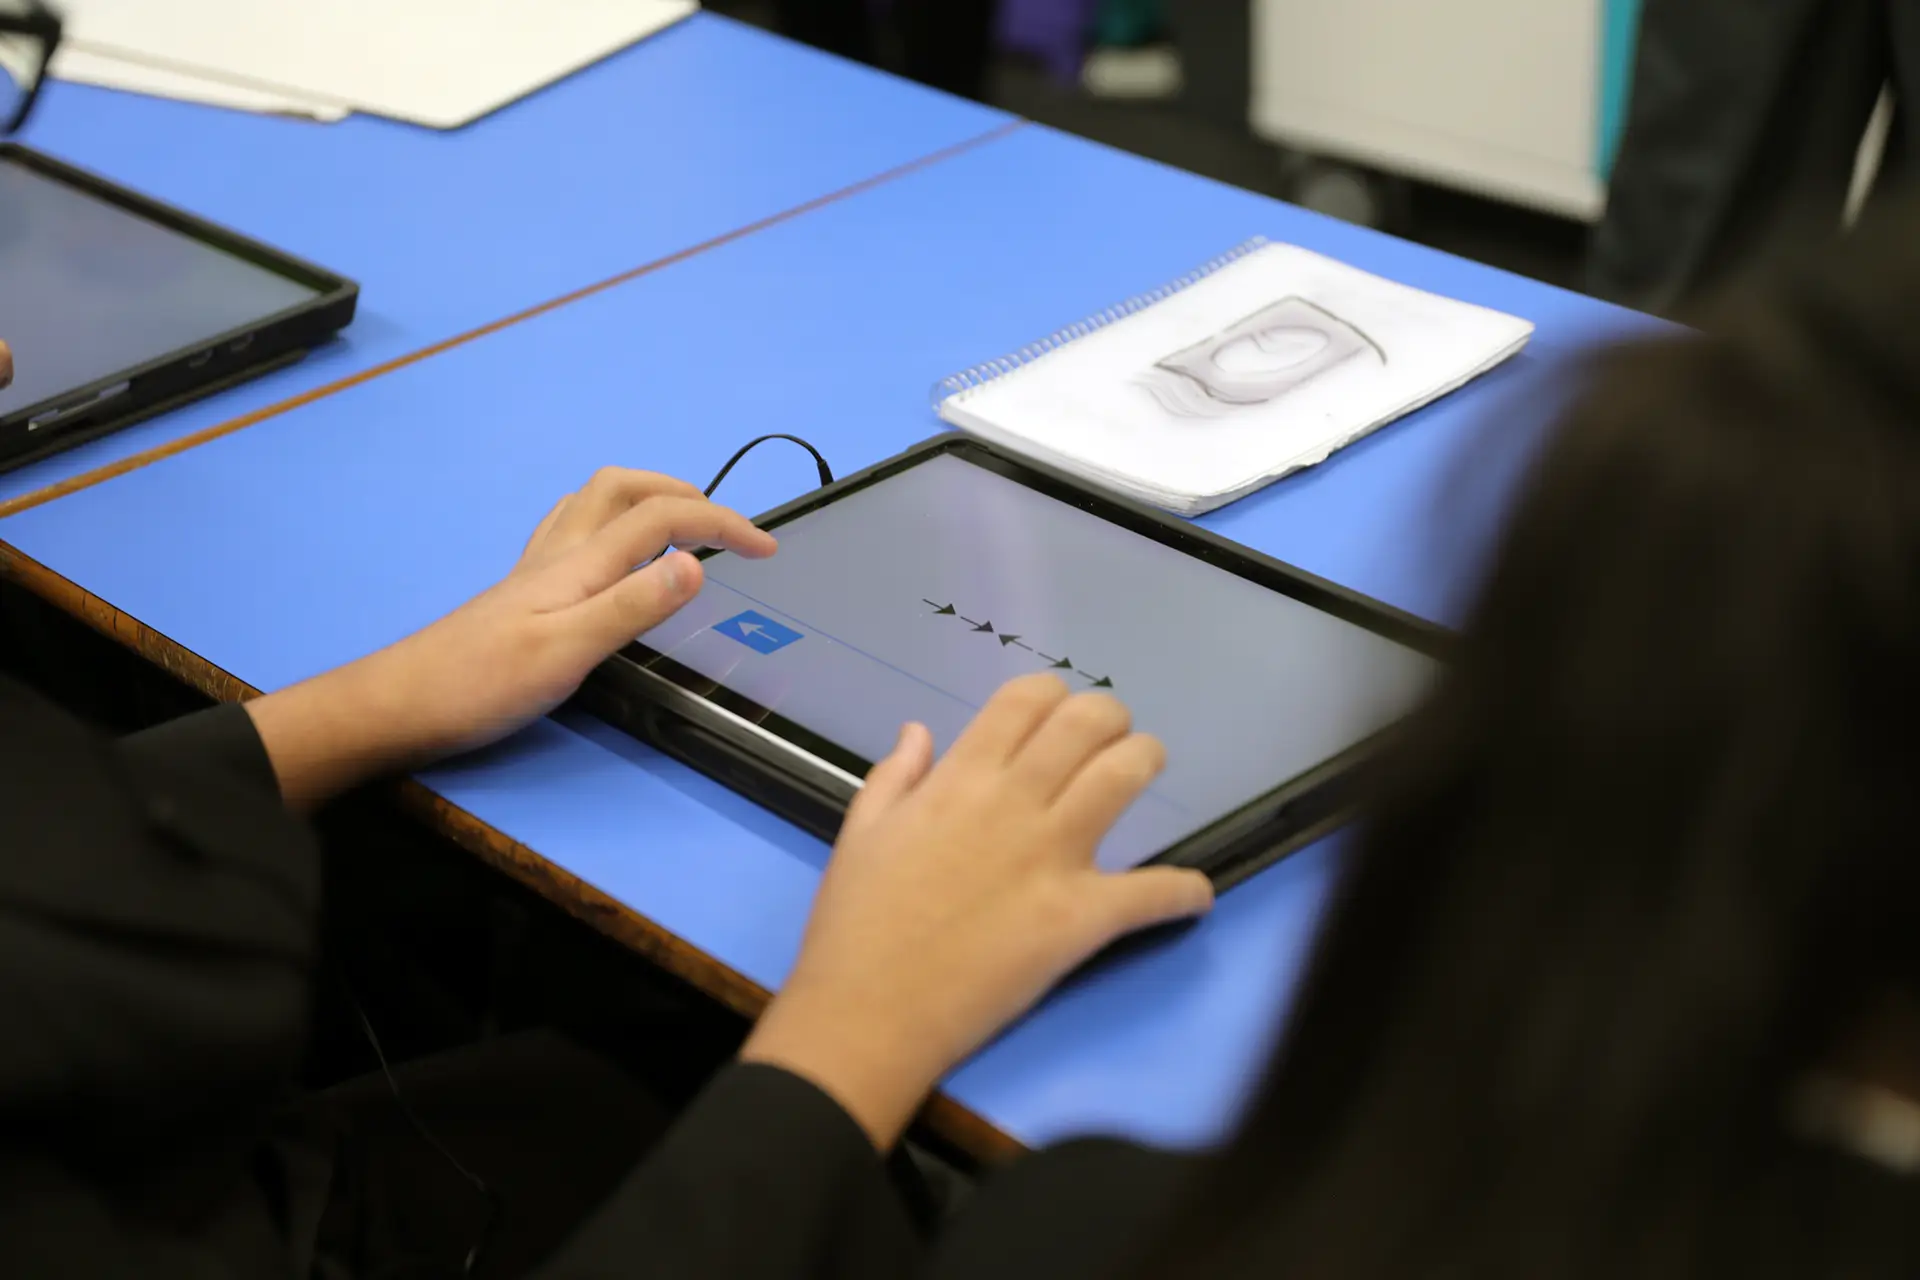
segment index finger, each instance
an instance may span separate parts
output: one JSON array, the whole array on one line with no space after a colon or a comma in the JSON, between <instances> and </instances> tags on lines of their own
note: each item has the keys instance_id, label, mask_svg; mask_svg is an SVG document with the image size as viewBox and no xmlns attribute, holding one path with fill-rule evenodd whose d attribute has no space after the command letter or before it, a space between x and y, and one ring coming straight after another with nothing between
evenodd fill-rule
<instances>
[{"instance_id":1,"label":"index finger","mask_svg":"<svg viewBox=\"0 0 1920 1280\"><path fill-rule=\"evenodd\" d=\"M0 341L0 389L3 389L10 384L13 374L13 362L10 349L4 341Z\"/></svg>"},{"instance_id":2,"label":"index finger","mask_svg":"<svg viewBox=\"0 0 1920 1280\"><path fill-rule=\"evenodd\" d=\"M671 546L723 548L751 558L765 558L778 549L775 539L735 511L700 498L660 497L646 500L608 523L580 548L590 567L589 590L600 591Z\"/></svg>"},{"instance_id":3,"label":"index finger","mask_svg":"<svg viewBox=\"0 0 1920 1280\"><path fill-rule=\"evenodd\" d=\"M700 491L687 482L658 473L609 466L602 468L575 494L563 514L551 525L550 536L559 550L585 539L623 513L653 498L673 498L704 499Z\"/></svg>"}]
</instances>

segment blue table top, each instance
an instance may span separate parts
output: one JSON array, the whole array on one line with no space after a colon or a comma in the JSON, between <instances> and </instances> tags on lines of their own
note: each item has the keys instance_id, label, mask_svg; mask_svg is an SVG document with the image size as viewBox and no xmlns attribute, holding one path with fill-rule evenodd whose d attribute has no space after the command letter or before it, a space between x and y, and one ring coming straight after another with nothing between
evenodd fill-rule
<instances>
[{"instance_id":1,"label":"blue table top","mask_svg":"<svg viewBox=\"0 0 1920 1280\"><path fill-rule=\"evenodd\" d=\"M365 116L323 126L58 83L49 86L25 142L349 276L363 285L358 318L341 339L296 366L165 417L0 477L0 502L296 395L803 204L1003 125L1009 117L796 46L723 17L700 14L463 130L441 133Z\"/></svg>"},{"instance_id":2,"label":"blue table top","mask_svg":"<svg viewBox=\"0 0 1920 1280\"><path fill-rule=\"evenodd\" d=\"M1532 318L1540 328L1530 351L1484 379L1297 476L1207 518L1208 525L1252 546L1429 616L1449 617L1475 557L1461 539L1483 531L1527 442L1554 407L1558 366L1586 344L1653 324L1628 312L1034 127L113 481L0 522L1 538L245 682L271 690L366 652L427 622L498 578L549 503L605 463L647 466L704 481L742 440L771 429L801 433L847 472L940 429L927 396L935 380L1175 276L1255 233L1302 244L1384 275ZM1199 928L1082 978L955 1073L947 1091L1008 1134L1035 1143L1095 1130L1181 1144L1213 1139L1236 1112L1295 980L1336 856L1327 841L1234 888ZM440 794L750 978L776 988L788 970L826 849L714 783L583 717L568 716L425 777ZM804 457L761 450L729 479L723 497L748 511L769 507L814 483Z\"/></svg>"}]
</instances>

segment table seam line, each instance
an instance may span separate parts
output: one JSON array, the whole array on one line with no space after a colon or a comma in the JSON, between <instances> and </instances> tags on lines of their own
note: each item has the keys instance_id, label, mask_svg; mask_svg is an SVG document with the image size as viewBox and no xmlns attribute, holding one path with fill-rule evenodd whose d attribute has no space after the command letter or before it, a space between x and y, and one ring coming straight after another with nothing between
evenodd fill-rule
<instances>
[{"instance_id":1,"label":"table seam line","mask_svg":"<svg viewBox=\"0 0 1920 1280\"><path fill-rule=\"evenodd\" d=\"M1031 124L1016 118L991 129L674 252L536 304L288 398L5 501L0 501L0 520L76 493L293 411L562 308L869 191L1010 136Z\"/></svg>"}]
</instances>

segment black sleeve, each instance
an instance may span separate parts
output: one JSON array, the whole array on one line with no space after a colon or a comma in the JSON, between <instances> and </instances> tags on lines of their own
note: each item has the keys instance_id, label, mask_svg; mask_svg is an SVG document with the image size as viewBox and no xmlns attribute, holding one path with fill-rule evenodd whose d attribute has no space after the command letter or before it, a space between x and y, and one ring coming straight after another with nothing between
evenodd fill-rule
<instances>
[{"instance_id":1,"label":"black sleeve","mask_svg":"<svg viewBox=\"0 0 1920 1280\"><path fill-rule=\"evenodd\" d=\"M1142 1257L1157 1243L1189 1190L1202 1158L1105 1138L1072 1141L1025 1156L989 1177L941 1237L920 1280L1120 1280L1140 1270Z\"/></svg>"},{"instance_id":2,"label":"black sleeve","mask_svg":"<svg viewBox=\"0 0 1920 1280\"><path fill-rule=\"evenodd\" d=\"M60 1178L63 1199L90 1195L92 1207L74 1221L99 1217L121 1227L135 1203L167 1219L163 1231L212 1216L298 1064L305 1024L319 894L319 857L314 839L281 805L264 750L241 708L221 708L121 742L101 737L17 685L0 680L0 816L5 832L0 868L0 1162L16 1209ZM0 1231L0 1260L25 1226L15 1222Z\"/></svg>"},{"instance_id":3,"label":"black sleeve","mask_svg":"<svg viewBox=\"0 0 1920 1280\"><path fill-rule=\"evenodd\" d=\"M228 704L178 718L120 740L121 752L140 768L165 767L168 761L185 763L195 770L223 773L231 780L256 791L262 797L277 797L278 783L272 763L244 705Z\"/></svg>"},{"instance_id":4,"label":"black sleeve","mask_svg":"<svg viewBox=\"0 0 1920 1280\"><path fill-rule=\"evenodd\" d=\"M688 1280L805 1280L828 1277L862 1280L910 1275L922 1248L902 1201L865 1134L837 1103L808 1082L774 1067L738 1063L724 1070L682 1116L665 1138L543 1272L541 1280L588 1280L599 1277Z\"/></svg>"}]
</instances>

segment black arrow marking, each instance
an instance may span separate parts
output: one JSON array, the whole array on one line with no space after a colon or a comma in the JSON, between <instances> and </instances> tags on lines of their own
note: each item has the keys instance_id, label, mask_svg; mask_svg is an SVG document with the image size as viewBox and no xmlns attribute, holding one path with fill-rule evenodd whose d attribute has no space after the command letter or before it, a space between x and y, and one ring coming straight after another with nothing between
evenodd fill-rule
<instances>
[{"instance_id":1,"label":"black arrow marking","mask_svg":"<svg viewBox=\"0 0 1920 1280\"><path fill-rule=\"evenodd\" d=\"M951 615L970 625L975 632L996 635L1003 647L1014 645L1033 653L1050 664L1053 669L1074 670L1073 664L1068 657L1055 658L1039 651L1024 643L1018 634L997 633L990 621L976 621L958 613L953 603L942 605L935 601L922 597L923 603L934 609L936 615ZM1087 673L1082 672L1094 687L1113 688L1111 679L1103 677L1096 678Z\"/></svg>"},{"instance_id":2,"label":"black arrow marking","mask_svg":"<svg viewBox=\"0 0 1920 1280\"><path fill-rule=\"evenodd\" d=\"M1095 678L1088 673L1082 672L1082 674L1092 682L1092 686L1098 688L1109 688L1113 687L1113 683L1111 679L1107 677L1101 677Z\"/></svg>"}]
</instances>

